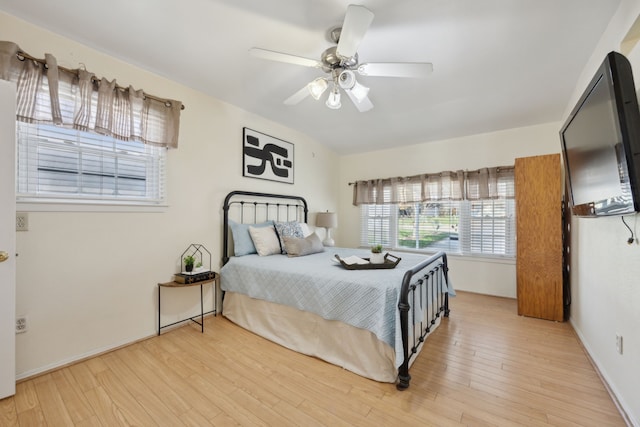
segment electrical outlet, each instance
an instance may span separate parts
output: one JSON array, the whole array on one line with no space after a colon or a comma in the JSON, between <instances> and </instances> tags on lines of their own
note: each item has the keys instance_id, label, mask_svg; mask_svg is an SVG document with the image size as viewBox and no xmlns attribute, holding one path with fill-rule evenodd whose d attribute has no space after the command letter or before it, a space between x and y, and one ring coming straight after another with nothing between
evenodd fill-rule
<instances>
[{"instance_id":1,"label":"electrical outlet","mask_svg":"<svg viewBox=\"0 0 640 427\"><path fill-rule=\"evenodd\" d=\"M27 321L27 317L25 316L20 316L16 318L16 334L23 333L27 332L27 325L28 327Z\"/></svg>"},{"instance_id":2,"label":"electrical outlet","mask_svg":"<svg viewBox=\"0 0 640 427\"><path fill-rule=\"evenodd\" d=\"M16 231L28 231L28 214L25 212L16 212Z\"/></svg>"},{"instance_id":3,"label":"electrical outlet","mask_svg":"<svg viewBox=\"0 0 640 427\"><path fill-rule=\"evenodd\" d=\"M616 348L617 352L621 355L623 354L623 339L622 335L618 334L616 334Z\"/></svg>"}]
</instances>

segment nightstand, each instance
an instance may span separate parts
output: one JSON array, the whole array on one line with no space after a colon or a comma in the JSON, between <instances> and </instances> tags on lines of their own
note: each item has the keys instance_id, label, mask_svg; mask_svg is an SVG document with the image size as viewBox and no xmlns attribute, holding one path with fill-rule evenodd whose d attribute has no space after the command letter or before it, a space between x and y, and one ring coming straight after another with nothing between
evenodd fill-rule
<instances>
[{"instance_id":1,"label":"nightstand","mask_svg":"<svg viewBox=\"0 0 640 427\"><path fill-rule=\"evenodd\" d=\"M215 272L213 278L197 282L184 284L173 281L164 283L158 283L158 335L161 334L162 329L190 320L201 326L201 332L204 333L204 315L209 314L217 315L217 288L219 277ZM201 313L198 315L180 320L166 325L161 324L161 293L162 288L187 288L200 285L200 299ZM204 313L203 292L203 287L208 284L212 284L213 296L213 310ZM200 321L195 320L199 317Z\"/></svg>"}]
</instances>

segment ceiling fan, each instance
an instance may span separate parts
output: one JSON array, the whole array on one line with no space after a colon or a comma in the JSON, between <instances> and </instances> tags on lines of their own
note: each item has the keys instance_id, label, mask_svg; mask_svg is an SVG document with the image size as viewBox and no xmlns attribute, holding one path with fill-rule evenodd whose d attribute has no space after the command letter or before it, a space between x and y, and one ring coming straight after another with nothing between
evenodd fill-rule
<instances>
[{"instance_id":1,"label":"ceiling fan","mask_svg":"<svg viewBox=\"0 0 640 427\"><path fill-rule=\"evenodd\" d=\"M433 72L433 65L429 63L359 63L357 50L369 27L374 17L373 12L363 6L349 4L342 26L330 30L330 36L332 41L337 44L325 50L322 54L320 60L311 59L285 53L254 47L249 50L250 54L259 58L321 69L330 76L317 77L283 102L287 105L293 105L297 104L310 95L317 101L328 88L332 84L326 103L327 107L338 110L341 106L341 89L345 92L359 111L364 112L374 107L368 96L369 88L359 83L356 78L356 73L362 76L417 78L425 77Z\"/></svg>"}]
</instances>

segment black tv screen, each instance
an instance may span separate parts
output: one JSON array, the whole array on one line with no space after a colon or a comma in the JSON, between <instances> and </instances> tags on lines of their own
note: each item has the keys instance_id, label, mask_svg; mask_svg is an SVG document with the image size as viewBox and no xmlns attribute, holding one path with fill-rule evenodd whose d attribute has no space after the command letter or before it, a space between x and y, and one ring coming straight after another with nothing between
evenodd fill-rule
<instances>
[{"instance_id":1,"label":"black tv screen","mask_svg":"<svg viewBox=\"0 0 640 427\"><path fill-rule=\"evenodd\" d=\"M640 191L638 177L640 170L640 115L631 66L626 57L616 52L611 52L606 57L570 115L560 132L572 211L574 215L591 217L629 214L640 211Z\"/></svg>"}]
</instances>

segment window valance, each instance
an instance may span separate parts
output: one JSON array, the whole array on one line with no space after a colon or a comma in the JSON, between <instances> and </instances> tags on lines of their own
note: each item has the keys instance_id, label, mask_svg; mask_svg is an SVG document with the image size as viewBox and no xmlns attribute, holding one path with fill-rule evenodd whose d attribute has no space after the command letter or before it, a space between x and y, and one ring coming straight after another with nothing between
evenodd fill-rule
<instances>
[{"instance_id":1,"label":"window valance","mask_svg":"<svg viewBox=\"0 0 640 427\"><path fill-rule=\"evenodd\" d=\"M130 86L126 88L117 85L115 79L110 81L105 78L98 78L92 73L83 69L70 70L57 65L56 57L47 53L44 59L37 59L23 52L16 43L0 40L0 78L17 83L17 120L29 123L49 123L85 131L92 131L126 141L138 141L148 144L177 149L181 106L181 101L163 99L146 94L141 90L135 90Z\"/></svg>"},{"instance_id":2,"label":"window valance","mask_svg":"<svg viewBox=\"0 0 640 427\"><path fill-rule=\"evenodd\" d=\"M444 200L478 200L504 198L514 198L515 193L514 184L514 166L510 166L485 168L473 171L448 171L432 174L425 174L403 177L355 181L353 192L353 204L357 206L365 204L398 204Z\"/></svg>"}]
</instances>

